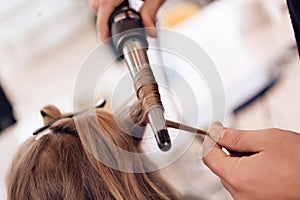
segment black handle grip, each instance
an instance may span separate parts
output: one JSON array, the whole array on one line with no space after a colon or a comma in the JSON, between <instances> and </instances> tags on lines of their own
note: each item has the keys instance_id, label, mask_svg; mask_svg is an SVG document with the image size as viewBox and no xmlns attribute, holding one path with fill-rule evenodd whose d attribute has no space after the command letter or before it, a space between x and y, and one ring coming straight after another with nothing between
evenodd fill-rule
<instances>
[{"instance_id":1,"label":"black handle grip","mask_svg":"<svg viewBox=\"0 0 300 200\"><path fill-rule=\"evenodd\" d=\"M120 5L115 8L111 15L109 19L109 27L111 28L112 25L114 21L115 16L121 12L124 12L121 10L124 10L130 8L128 0L124 0L126 1L123 1Z\"/></svg>"},{"instance_id":2,"label":"black handle grip","mask_svg":"<svg viewBox=\"0 0 300 200\"><path fill-rule=\"evenodd\" d=\"M110 17L109 21L109 25L111 33L112 38L111 42L113 47L118 55L122 57L123 53L123 44L130 39L135 39L140 40L144 45L146 49L148 46L148 44L145 31L140 14L131 8L130 9L128 1L125 1L119 5L113 12Z\"/></svg>"}]
</instances>

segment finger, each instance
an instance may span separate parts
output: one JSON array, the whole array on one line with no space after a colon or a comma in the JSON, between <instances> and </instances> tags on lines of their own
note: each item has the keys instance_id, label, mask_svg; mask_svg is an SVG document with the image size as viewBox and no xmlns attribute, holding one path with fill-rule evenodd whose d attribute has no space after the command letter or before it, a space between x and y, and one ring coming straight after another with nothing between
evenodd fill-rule
<instances>
[{"instance_id":1,"label":"finger","mask_svg":"<svg viewBox=\"0 0 300 200\"><path fill-rule=\"evenodd\" d=\"M213 146L208 153L207 151L205 157L203 157L203 161L208 168L218 176L222 179L227 180L229 180L231 176L235 170L236 167L240 158L228 156L225 152L223 152L220 146L216 145ZM205 143L210 140L208 136L203 143Z\"/></svg>"},{"instance_id":2,"label":"finger","mask_svg":"<svg viewBox=\"0 0 300 200\"><path fill-rule=\"evenodd\" d=\"M154 37L158 36L156 30L152 27L155 27L155 22L156 14L161 5L166 1L164 0L146 0L140 10L140 13L142 17L142 21L144 26L147 27L149 27L149 29L146 29L149 36Z\"/></svg>"},{"instance_id":3,"label":"finger","mask_svg":"<svg viewBox=\"0 0 300 200\"><path fill-rule=\"evenodd\" d=\"M222 132L218 134L222 136L218 139L218 144L223 147L224 147L229 150L239 152L259 152L264 150L268 139L267 135L265 130L255 131L237 130L223 127L220 131Z\"/></svg>"},{"instance_id":4,"label":"finger","mask_svg":"<svg viewBox=\"0 0 300 200\"><path fill-rule=\"evenodd\" d=\"M109 38L110 36L109 22L109 18L111 14L115 8L115 6L111 5L106 5L104 6L100 6L97 13L97 28L100 34L100 40L103 41Z\"/></svg>"},{"instance_id":5,"label":"finger","mask_svg":"<svg viewBox=\"0 0 300 200\"><path fill-rule=\"evenodd\" d=\"M214 122L210 127L210 128L207 135L206 134L205 140L203 144L203 157L205 157L217 143L217 142L221 135L219 134L222 134L223 125L219 122Z\"/></svg>"}]
</instances>

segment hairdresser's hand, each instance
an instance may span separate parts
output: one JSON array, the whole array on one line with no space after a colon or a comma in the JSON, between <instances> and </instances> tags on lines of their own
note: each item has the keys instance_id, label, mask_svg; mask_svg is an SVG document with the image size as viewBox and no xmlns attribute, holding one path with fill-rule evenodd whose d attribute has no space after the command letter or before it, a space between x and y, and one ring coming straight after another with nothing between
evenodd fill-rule
<instances>
[{"instance_id":1,"label":"hairdresser's hand","mask_svg":"<svg viewBox=\"0 0 300 200\"><path fill-rule=\"evenodd\" d=\"M115 8L123 2L123 0L88 0L92 8L97 14L97 28L100 33L100 37L101 41L108 39L110 37L110 33L108 25L109 17ZM140 10L140 13L142 17L143 23L145 27L155 27L155 17L158 10L165 0L144 0L144 3ZM157 33L154 29L150 29L148 30L147 31L148 35L152 37L156 37Z\"/></svg>"},{"instance_id":2,"label":"hairdresser's hand","mask_svg":"<svg viewBox=\"0 0 300 200\"><path fill-rule=\"evenodd\" d=\"M244 131L225 128L219 123L215 123L210 134L214 138L218 138L217 144L210 147L210 144L213 144L211 139L207 137L204 144L204 162L215 174L219 176L224 186L231 194L236 199L287 199L300 199L300 135L290 131L275 129L271 129L256 131ZM256 154L250 156L238 157L230 156L224 153L220 147L224 147L229 150L237 152L252 152Z\"/></svg>"}]
</instances>

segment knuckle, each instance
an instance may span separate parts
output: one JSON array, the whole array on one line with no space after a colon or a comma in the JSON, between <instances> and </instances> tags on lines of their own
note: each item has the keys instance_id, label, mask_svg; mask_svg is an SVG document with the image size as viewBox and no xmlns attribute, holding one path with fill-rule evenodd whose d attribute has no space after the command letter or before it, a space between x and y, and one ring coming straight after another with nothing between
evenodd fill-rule
<instances>
[{"instance_id":1,"label":"knuckle","mask_svg":"<svg viewBox=\"0 0 300 200\"><path fill-rule=\"evenodd\" d=\"M281 130L277 128L271 128L269 129L268 129L265 131L261 133L261 136L268 138L272 137L274 139L281 135L282 134L282 130Z\"/></svg>"},{"instance_id":2,"label":"knuckle","mask_svg":"<svg viewBox=\"0 0 300 200\"><path fill-rule=\"evenodd\" d=\"M286 135L284 130L276 128L272 128L268 130L264 133L263 133L265 137L265 138L269 139L266 141L270 141L267 143L271 144L274 144L274 142L281 142Z\"/></svg>"},{"instance_id":3,"label":"knuckle","mask_svg":"<svg viewBox=\"0 0 300 200\"><path fill-rule=\"evenodd\" d=\"M246 131L242 130L235 132L232 134L231 132L231 136L228 138L230 138L229 141L232 146L234 146L238 145L243 138L246 133ZM225 138L227 134L228 136L228 132L225 132L224 136L225 134Z\"/></svg>"}]
</instances>

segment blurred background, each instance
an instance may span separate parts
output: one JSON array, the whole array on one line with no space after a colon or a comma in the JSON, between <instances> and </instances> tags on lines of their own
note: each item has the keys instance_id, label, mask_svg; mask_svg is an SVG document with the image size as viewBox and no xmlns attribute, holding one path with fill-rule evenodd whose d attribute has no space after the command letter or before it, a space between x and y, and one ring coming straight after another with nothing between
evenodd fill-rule
<instances>
[{"instance_id":1,"label":"blurred background","mask_svg":"<svg viewBox=\"0 0 300 200\"><path fill-rule=\"evenodd\" d=\"M288 11L285 0L168 0L161 9L157 16L158 26L176 31L190 38L204 49L217 67L223 82L226 96L226 115L225 124L235 128L252 129L258 129L276 127L300 132L299 116L300 106L300 64ZM48 104L54 104L63 112L69 112L73 110L73 92L76 79L82 63L92 50L99 44L98 36L95 26L96 17L85 0L66 0L62 1L44 0L14 0L1 2L0 13L0 83L1 87L0 118L0 199L5 199L5 174L11 160L19 145L43 124L39 112L41 107ZM181 193L196 199L230 199L229 195L223 190L217 178L203 167L199 182L189 181L195 186L191 188L179 183L180 177L173 183ZM110 84L108 80L104 86L108 88L103 96L110 101ZM199 147L194 147L187 152L192 155L199 151ZM189 176L193 169L185 169L182 173ZM201 125L206 128L210 125L204 120ZM172 76L168 76L170 82L175 84L177 80L172 80ZM181 160L185 164L189 156ZM175 167L166 174L179 169ZM173 62L165 57L164 62ZM113 74L110 79L115 79Z\"/></svg>"}]
</instances>

